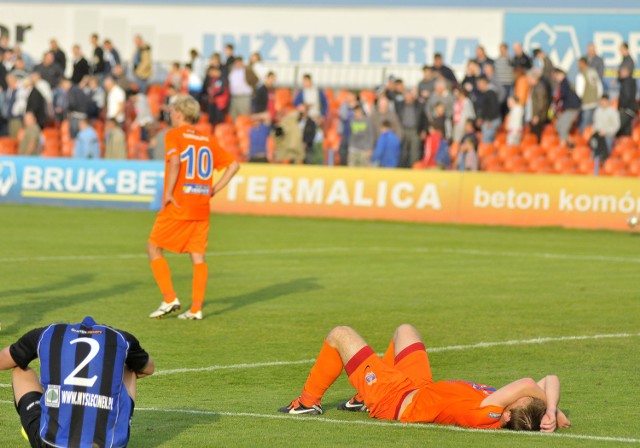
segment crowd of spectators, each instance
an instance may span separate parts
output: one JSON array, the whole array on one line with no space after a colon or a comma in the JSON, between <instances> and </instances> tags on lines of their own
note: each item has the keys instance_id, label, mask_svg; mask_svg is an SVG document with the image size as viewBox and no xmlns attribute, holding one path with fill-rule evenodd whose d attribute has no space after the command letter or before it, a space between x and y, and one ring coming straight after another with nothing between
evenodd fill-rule
<instances>
[{"instance_id":1,"label":"crowd of spectators","mask_svg":"<svg viewBox=\"0 0 640 448\"><path fill-rule=\"evenodd\" d=\"M216 128L243 120L247 125L246 149L235 155L252 162L303 163L309 164L336 163L357 167L479 169L478 145L495 141L499 132L506 134L506 145L519 146L525 133L533 134L537 141L552 122L562 146L573 148L575 131L592 133L592 150L604 160L611 151L616 136L630 136L638 111L637 84L634 78L635 64L625 43L620 46L621 60L617 79L605 80L603 61L592 44L578 63L578 75L573 79L553 64L543 50L537 49L529 56L519 43L501 45L495 60L479 45L474 59L468 61L463 78L458 78L439 53L434 55L433 64L422 67L423 79L414 87L391 75L384 85L358 92L350 91L333 92L318 87L310 74L303 74L301 87L293 92L277 87L277 75L268 69L257 52L246 61L235 53L233 45L227 43L222 54L216 53L206 59L194 48L185 63L173 62L163 85L151 84L153 69L151 48L140 35L134 38L135 51L127 65L111 41L94 34L87 39L91 49L86 57L80 45L73 45L70 60L54 38L38 63L16 45L11 48L5 35L0 40L0 135L19 140L19 155L41 154L45 147L44 128L66 124L72 147L69 155L85 158L125 158L131 155L131 142L147 142L145 158L161 158L170 105L178 94L190 94L202 104L203 122L213 135ZM615 101L610 101L608 90L619 92ZM237 139L224 140L237 146Z\"/></svg>"}]
</instances>

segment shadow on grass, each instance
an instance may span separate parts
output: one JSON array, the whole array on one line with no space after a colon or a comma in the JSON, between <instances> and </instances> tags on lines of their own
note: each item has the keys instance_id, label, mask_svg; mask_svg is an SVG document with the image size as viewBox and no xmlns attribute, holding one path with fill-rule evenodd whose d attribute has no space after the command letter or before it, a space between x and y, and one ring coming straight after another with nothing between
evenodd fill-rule
<instances>
[{"instance_id":1,"label":"shadow on grass","mask_svg":"<svg viewBox=\"0 0 640 448\"><path fill-rule=\"evenodd\" d=\"M193 428L198 425L206 425L219 421L220 416L216 415L177 413L141 409L134 412L133 422L131 428L130 447L157 447L163 445L174 438L182 432L193 431ZM215 441L209 440L199 439L195 446L216 446ZM199 432L196 429L194 433L203 435L211 432Z\"/></svg>"},{"instance_id":2,"label":"shadow on grass","mask_svg":"<svg viewBox=\"0 0 640 448\"><path fill-rule=\"evenodd\" d=\"M227 304L228 306L220 310L215 311L211 314L218 315L237 310L241 308L296 293L304 293L325 288L317 283L317 278L301 278L285 282L274 284L254 291L239 295L227 297L213 302L205 302L205 307L212 306L217 306L221 304Z\"/></svg>"},{"instance_id":3,"label":"shadow on grass","mask_svg":"<svg viewBox=\"0 0 640 448\"><path fill-rule=\"evenodd\" d=\"M24 303L13 302L9 304L0 305L0 316L11 314L17 314L17 319L3 323L3 335L13 335L40 324L45 315L54 311L59 311L71 306L82 304L86 306L86 315L91 315L92 309L89 303L97 299L106 298L129 292L137 286L139 282L129 282L112 285L101 289L93 289L83 292L63 293L64 289L81 285L90 285L94 279L94 274L80 274L71 276L54 284L42 285L22 289L6 290L0 291L0 297L20 297L35 294L35 297L24 297Z\"/></svg>"}]
</instances>

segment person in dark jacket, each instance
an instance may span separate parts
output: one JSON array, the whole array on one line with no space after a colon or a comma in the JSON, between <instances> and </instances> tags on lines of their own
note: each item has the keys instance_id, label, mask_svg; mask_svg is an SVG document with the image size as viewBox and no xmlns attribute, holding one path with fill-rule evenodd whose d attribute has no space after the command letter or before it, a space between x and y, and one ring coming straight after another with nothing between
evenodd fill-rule
<instances>
[{"instance_id":1,"label":"person in dark jacket","mask_svg":"<svg viewBox=\"0 0 640 448\"><path fill-rule=\"evenodd\" d=\"M26 78L23 82L23 87L27 90L28 94L25 112L31 112L35 117L40 129L44 129L46 124L47 114L47 105L45 99L37 88L33 84L32 79Z\"/></svg>"},{"instance_id":2,"label":"person in dark jacket","mask_svg":"<svg viewBox=\"0 0 640 448\"><path fill-rule=\"evenodd\" d=\"M557 118L556 125L556 129L559 136L561 145L567 144L571 127L578 117L581 109L581 101L566 78L566 73L557 67L554 72L554 77L557 84L555 91L554 98Z\"/></svg>"},{"instance_id":3,"label":"person in dark jacket","mask_svg":"<svg viewBox=\"0 0 640 448\"><path fill-rule=\"evenodd\" d=\"M71 79L73 84L79 84L85 76L89 75L89 65L87 61L84 57L80 48L78 45L73 45L73 70Z\"/></svg>"},{"instance_id":4,"label":"person in dark jacket","mask_svg":"<svg viewBox=\"0 0 640 448\"><path fill-rule=\"evenodd\" d=\"M399 138L392 132L390 121L384 120L380 126L380 133L371 160L371 165L386 168L397 168L400 162L401 142Z\"/></svg>"},{"instance_id":5,"label":"person in dark jacket","mask_svg":"<svg viewBox=\"0 0 640 448\"><path fill-rule=\"evenodd\" d=\"M255 92L253 100L253 113L263 113L267 112L272 120L275 118L275 91L274 87L276 79L276 76L274 72L269 72L266 76L263 82L259 84Z\"/></svg>"},{"instance_id":6,"label":"person in dark jacket","mask_svg":"<svg viewBox=\"0 0 640 448\"><path fill-rule=\"evenodd\" d=\"M55 89L58 85L60 81L63 77L63 71L61 67L55 62L53 53L49 51L44 55L42 63L36 66L34 70L40 74L41 78L48 82L51 88L51 89Z\"/></svg>"},{"instance_id":7,"label":"person in dark jacket","mask_svg":"<svg viewBox=\"0 0 640 448\"><path fill-rule=\"evenodd\" d=\"M63 72L66 70L66 65L67 61L66 54L59 47L58 43L56 39L50 39L50 50L53 54L55 62L62 68Z\"/></svg>"},{"instance_id":8,"label":"person in dark jacket","mask_svg":"<svg viewBox=\"0 0 640 448\"><path fill-rule=\"evenodd\" d=\"M500 104L496 92L489 87L488 79L482 74L477 81L479 93L479 109L477 110L478 124L482 129L482 139L484 143L491 143L495 140L496 133L501 124L501 119Z\"/></svg>"},{"instance_id":9,"label":"person in dark jacket","mask_svg":"<svg viewBox=\"0 0 640 448\"><path fill-rule=\"evenodd\" d=\"M636 100L637 90L637 86L636 81L633 77L629 67L623 66L619 72L619 76L620 93L618 103L618 107L620 115L620 129L618 133L619 136L627 136L631 135L631 131L632 123L638 111L638 104Z\"/></svg>"},{"instance_id":10,"label":"person in dark jacket","mask_svg":"<svg viewBox=\"0 0 640 448\"><path fill-rule=\"evenodd\" d=\"M444 66L443 58L441 53L435 53L434 57L434 61L433 70L438 73L451 85L447 86L451 89L457 88L458 83L456 77L452 69L445 65Z\"/></svg>"}]
</instances>

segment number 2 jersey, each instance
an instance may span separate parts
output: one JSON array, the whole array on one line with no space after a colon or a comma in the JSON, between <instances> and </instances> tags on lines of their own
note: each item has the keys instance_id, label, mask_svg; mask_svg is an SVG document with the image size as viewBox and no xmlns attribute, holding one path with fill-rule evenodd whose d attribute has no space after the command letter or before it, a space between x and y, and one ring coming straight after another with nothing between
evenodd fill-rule
<instances>
[{"instance_id":1,"label":"number 2 jersey","mask_svg":"<svg viewBox=\"0 0 640 448\"><path fill-rule=\"evenodd\" d=\"M220 147L216 139L199 133L194 126L180 126L167 131L165 138L165 174L164 193L166 197L168 168L170 158L174 156L180 157L180 168L176 185L173 192L173 196L179 207L169 204L160 211L160 215L165 215L178 220L208 220L210 215L209 204L213 186L213 170L221 170L233 163L234 158Z\"/></svg>"},{"instance_id":2,"label":"number 2 jersey","mask_svg":"<svg viewBox=\"0 0 640 448\"><path fill-rule=\"evenodd\" d=\"M90 317L86 317L80 324L55 324L30 331L10 347L10 354L19 367L24 369L37 356L40 360L40 381L44 390L41 402L40 438L46 443L56 447L77 447L81 448L104 447L124 447L128 444L130 421L134 405L123 382L124 366L135 372L142 371L150 357L141 347L137 339L128 333L98 324Z\"/></svg>"}]
</instances>

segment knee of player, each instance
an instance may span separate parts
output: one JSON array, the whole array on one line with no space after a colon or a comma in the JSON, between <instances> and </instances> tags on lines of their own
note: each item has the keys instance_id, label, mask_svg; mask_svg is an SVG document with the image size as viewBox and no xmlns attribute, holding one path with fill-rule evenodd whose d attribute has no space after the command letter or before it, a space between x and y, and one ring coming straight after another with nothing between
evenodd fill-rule
<instances>
[{"instance_id":1,"label":"knee of player","mask_svg":"<svg viewBox=\"0 0 640 448\"><path fill-rule=\"evenodd\" d=\"M405 323L398 326L395 332L396 337L400 335L409 333L413 334L417 332L416 328L412 325L407 323Z\"/></svg>"},{"instance_id":2,"label":"knee of player","mask_svg":"<svg viewBox=\"0 0 640 448\"><path fill-rule=\"evenodd\" d=\"M348 337L355 332L351 327L345 326L337 326L330 331L326 338L327 342L331 345L337 344L341 341Z\"/></svg>"}]
</instances>

